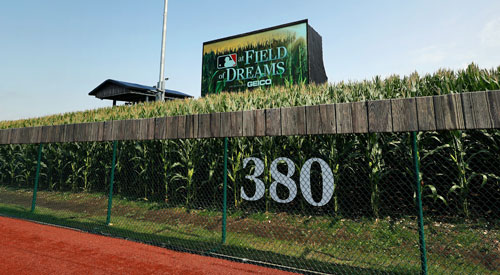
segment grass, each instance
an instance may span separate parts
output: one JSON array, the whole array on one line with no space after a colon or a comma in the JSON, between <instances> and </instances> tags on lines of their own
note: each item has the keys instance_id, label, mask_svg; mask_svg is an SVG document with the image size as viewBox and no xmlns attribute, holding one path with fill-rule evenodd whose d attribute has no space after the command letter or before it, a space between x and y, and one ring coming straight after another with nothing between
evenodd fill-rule
<instances>
[{"instance_id":1,"label":"grass","mask_svg":"<svg viewBox=\"0 0 500 275\"><path fill-rule=\"evenodd\" d=\"M230 213L228 220L228 236L226 244L220 246L221 238L220 212L207 210L188 210L180 207L159 209L156 205L148 203L115 198L112 216L112 225L105 226L105 209L98 211L92 208L95 201L106 202L106 196L99 194L76 194L39 191L39 205L35 213L30 213L28 208L0 200L0 213L7 215L77 228L96 233L122 237L172 248L191 250L201 254L215 252L231 256L326 272L357 273L376 272L380 271L402 274L418 273L420 264L415 218L409 217L393 220L389 218L376 220L365 218L356 220L326 217L312 217L279 213L265 213L245 216L240 212ZM430 271L434 273L448 273L454 270L466 271L470 273L484 273L495 272L494 266L489 266L474 255L474 252L495 255L495 242L500 236L498 229L490 229L486 235L477 225L473 226L466 224L448 224L426 221L426 227L429 250ZM0 199L9 196L24 196L29 200L29 192L0 187ZM89 206L86 212L74 212L80 208L67 202L77 205L85 201Z\"/></svg>"}]
</instances>

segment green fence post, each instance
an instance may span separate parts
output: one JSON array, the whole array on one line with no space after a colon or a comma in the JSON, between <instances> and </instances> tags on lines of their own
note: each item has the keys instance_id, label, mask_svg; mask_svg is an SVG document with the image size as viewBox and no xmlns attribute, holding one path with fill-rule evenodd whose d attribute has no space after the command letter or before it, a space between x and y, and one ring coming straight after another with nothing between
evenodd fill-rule
<instances>
[{"instance_id":1,"label":"green fence post","mask_svg":"<svg viewBox=\"0 0 500 275\"><path fill-rule=\"evenodd\" d=\"M423 220L423 214L421 192L420 174L419 165L418 148L417 143L416 132L411 132L412 146L412 151L414 164L415 174L416 193L418 216L418 223L419 241L421 264L421 274L427 274L428 270L427 269L427 260L426 253L425 238Z\"/></svg>"},{"instance_id":2,"label":"green fence post","mask_svg":"<svg viewBox=\"0 0 500 275\"><path fill-rule=\"evenodd\" d=\"M43 144L41 143L39 144L38 153L37 166L36 171L34 187L33 194L31 209L31 212L34 212L36 206L37 192L39 180L40 169L41 163L41 159L43 147Z\"/></svg>"},{"instance_id":3,"label":"green fence post","mask_svg":"<svg viewBox=\"0 0 500 275\"><path fill-rule=\"evenodd\" d=\"M114 177L115 170L117 145L117 141L114 141L113 144L113 150L112 163L110 181L110 187L108 201L108 206L107 213L106 224L109 225L110 223L111 212L112 204L113 189Z\"/></svg>"},{"instance_id":4,"label":"green fence post","mask_svg":"<svg viewBox=\"0 0 500 275\"><path fill-rule=\"evenodd\" d=\"M228 139L226 136L224 139L224 171L223 192L223 203L222 224L222 243L223 245L226 241L226 229L227 209L227 170L228 150Z\"/></svg>"}]
</instances>

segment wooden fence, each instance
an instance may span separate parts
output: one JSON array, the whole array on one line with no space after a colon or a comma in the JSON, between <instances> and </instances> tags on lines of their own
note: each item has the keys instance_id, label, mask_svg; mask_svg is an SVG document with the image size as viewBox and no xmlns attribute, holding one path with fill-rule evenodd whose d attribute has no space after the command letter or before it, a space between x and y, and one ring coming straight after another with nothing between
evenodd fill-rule
<instances>
[{"instance_id":1,"label":"wooden fence","mask_svg":"<svg viewBox=\"0 0 500 275\"><path fill-rule=\"evenodd\" d=\"M500 128L500 91L488 91L435 96L320 105L258 110L176 116L145 119L126 120L21 128L0 130L0 144L23 144L123 140L183 139L192 138L271 136L331 134L424 131L468 129L481 129Z\"/></svg>"}]
</instances>

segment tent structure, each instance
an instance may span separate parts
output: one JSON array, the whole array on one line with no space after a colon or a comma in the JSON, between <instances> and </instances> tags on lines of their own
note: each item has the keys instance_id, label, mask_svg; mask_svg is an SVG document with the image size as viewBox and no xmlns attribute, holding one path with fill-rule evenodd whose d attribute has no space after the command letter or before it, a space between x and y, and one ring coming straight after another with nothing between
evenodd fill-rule
<instances>
[{"instance_id":1,"label":"tent structure","mask_svg":"<svg viewBox=\"0 0 500 275\"><path fill-rule=\"evenodd\" d=\"M101 99L113 100L113 106L115 106L117 101L122 101L132 103L155 101L157 92L159 92L155 87L109 79L102 83L90 92L89 95ZM168 100L184 98L190 98L191 96L178 91L170 90L165 89L165 100Z\"/></svg>"}]
</instances>

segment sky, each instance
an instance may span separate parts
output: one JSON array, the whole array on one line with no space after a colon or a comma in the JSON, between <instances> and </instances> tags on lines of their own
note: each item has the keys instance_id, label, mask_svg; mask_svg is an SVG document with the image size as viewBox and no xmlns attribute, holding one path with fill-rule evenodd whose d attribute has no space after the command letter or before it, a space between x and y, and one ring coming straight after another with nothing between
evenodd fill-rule
<instances>
[{"instance_id":1,"label":"sky","mask_svg":"<svg viewBox=\"0 0 500 275\"><path fill-rule=\"evenodd\" d=\"M377 75L384 77L394 74L405 75L416 71L420 74L431 73L440 68L461 69L473 62L484 68L500 67L500 0L408 1L261 0L246 1L212 0L169 0L165 64L166 88L180 91L196 97L200 97L202 50L203 42L304 19L322 36L324 65L330 82L351 81L370 79ZM156 85L159 75L163 4L163 0L15 0L0 3L0 120L12 120L110 106L111 102L88 96L90 91L108 78L148 85Z\"/></svg>"}]
</instances>

